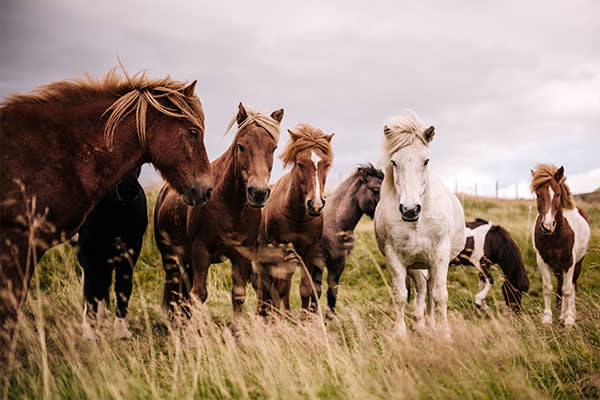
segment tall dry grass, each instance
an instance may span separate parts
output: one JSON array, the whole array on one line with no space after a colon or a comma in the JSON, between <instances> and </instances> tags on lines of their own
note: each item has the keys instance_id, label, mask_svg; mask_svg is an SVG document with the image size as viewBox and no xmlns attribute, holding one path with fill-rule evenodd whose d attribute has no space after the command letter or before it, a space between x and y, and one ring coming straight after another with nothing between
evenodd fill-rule
<instances>
[{"instance_id":1,"label":"tall dry grass","mask_svg":"<svg viewBox=\"0 0 600 400\"><path fill-rule=\"evenodd\" d=\"M267 323L255 316L256 298L250 287L239 339L231 335L230 264L211 266L208 302L196 309L192 320L181 328L170 324L160 306L160 292L163 276L159 257L150 227L134 275L134 289L129 315L133 339L124 341L114 339L109 328L99 332L95 341L81 338L82 293L81 274L73 249L68 244L57 247L45 255L37 269L25 309L19 323L16 364L1 366L1 398L358 398L598 398L600 394L600 232L595 224L592 242L579 283L577 327L567 330L556 322L553 327L541 326L541 280L535 264L527 220L531 202L476 199L465 199L466 218L483 217L505 226L514 236L522 250L533 287L523 301L524 313L516 316L506 310L498 283L490 293L490 311L484 315L474 310L472 299L477 290L478 279L474 268L452 267L449 278L451 342L411 332L405 341L393 336L393 315L389 293L389 272L378 267L384 261L375 244L371 220L363 219L357 229L357 241L341 283L337 320L287 321ZM292 308L299 315L298 279L294 280ZM584 205L594 221L600 221L600 206ZM535 206L529 215L530 225L535 215ZM497 282L502 282L498 269L494 273ZM156 194L150 196L151 206Z\"/></svg>"}]
</instances>

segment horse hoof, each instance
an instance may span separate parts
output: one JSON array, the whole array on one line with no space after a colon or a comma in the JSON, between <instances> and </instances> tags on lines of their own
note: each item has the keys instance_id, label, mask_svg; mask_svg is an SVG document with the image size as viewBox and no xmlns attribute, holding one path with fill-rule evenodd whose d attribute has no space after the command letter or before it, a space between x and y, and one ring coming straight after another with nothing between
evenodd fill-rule
<instances>
[{"instance_id":1,"label":"horse hoof","mask_svg":"<svg viewBox=\"0 0 600 400\"><path fill-rule=\"evenodd\" d=\"M131 339L132 335L129 329L128 322L125 318L115 318L113 329L114 336L116 339L123 340Z\"/></svg>"},{"instance_id":2,"label":"horse hoof","mask_svg":"<svg viewBox=\"0 0 600 400\"><path fill-rule=\"evenodd\" d=\"M396 336L403 339L407 337L407 329L405 325L404 324L400 325L401 324L396 324L396 326L394 328L394 332L395 336Z\"/></svg>"},{"instance_id":3,"label":"horse hoof","mask_svg":"<svg viewBox=\"0 0 600 400\"><path fill-rule=\"evenodd\" d=\"M542 320L542 324L545 325L552 325L552 316L546 315L545 315Z\"/></svg>"},{"instance_id":4,"label":"horse hoof","mask_svg":"<svg viewBox=\"0 0 600 400\"><path fill-rule=\"evenodd\" d=\"M82 324L82 337L86 340L92 341L96 339L96 333L94 329L89 323L85 322L83 323Z\"/></svg>"},{"instance_id":5,"label":"horse hoof","mask_svg":"<svg viewBox=\"0 0 600 400\"><path fill-rule=\"evenodd\" d=\"M564 320L564 326L567 327L571 327L575 325L575 321L573 317L566 317Z\"/></svg>"}]
</instances>

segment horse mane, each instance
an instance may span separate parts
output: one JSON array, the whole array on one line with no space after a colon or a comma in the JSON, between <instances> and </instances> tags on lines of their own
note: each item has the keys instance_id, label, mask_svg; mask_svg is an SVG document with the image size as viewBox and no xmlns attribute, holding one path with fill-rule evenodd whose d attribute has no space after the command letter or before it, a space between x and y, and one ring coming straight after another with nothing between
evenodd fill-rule
<instances>
[{"instance_id":1,"label":"horse mane","mask_svg":"<svg viewBox=\"0 0 600 400\"><path fill-rule=\"evenodd\" d=\"M366 173L367 177L371 176L377 178L382 179L384 178L384 174L382 170L377 168L371 163L361 163L363 164L359 164L357 169L355 170L355 174L357 174L359 169L361 169Z\"/></svg>"},{"instance_id":2,"label":"horse mane","mask_svg":"<svg viewBox=\"0 0 600 400\"><path fill-rule=\"evenodd\" d=\"M385 161L387 162L395 152L402 148L413 144L418 138L424 145L428 147L428 143L423 134L426 127L416 114L416 113L411 110L407 110L408 114L409 115L392 117L386 124L384 139L384 153Z\"/></svg>"},{"instance_id":3,"label":"horse mane","mask_svg":"<svg viewBox=\"0 0 600 400\"><path fill-rule=\"evenodd\" d=\"M173 80L169 76L159 79L148 79L145 71L140 71L131 76L123 69L124 77L119 74L117 67L113 67L101 78L93 77L87 74L82 78L58 81L40 86L30 93L12 95L4 100L0 108L21 104L41 104L54 103L65 104L86 103L103 98L116 99L103 115L109 113L105 127L104 136L106 146L111 150L115 131L119 123L132 112L135 111L137 132L141 145L145 147L147 142L146 129L146 112L149 105L161 113L174 118L184 118L204 130L204 115L200 100L195 96L187 97L182 93L187 83ZM173 108L161 104L158 99L167 99Z\"/></svg>"},{"instance_id":4,"label":"horse mane","mask_svg":"<svg viewBox=\"0 0 600 400\"><path fill-rule=\"evenodd\" d=\"M353 171L346 175L329 196L331 196L336 192L344 190L354 184L354 182L358 179L359 175L359 170L362 169L367 177L373 177L378 178L382 180L384 179L384 174L382 170L377 168L370 163L362 163L357 166Z\"/></svg>"},{"instance_id":5,"label":"horse mane","mask_svg":"<svg viewBox=\"0 0 600 400\"><path fill-rule=\"evenodd\" d=\"M331 158L333 155L330 143L325 134L320 129L312 127L308 124L302 123L295 127L294 134L300 137L295 140L292 138L288 141L284 150L280 157L284 164L284 168L295 162L296 155L300 152L309 148L316 147L324 153L327 158Z\"/></svg>"},{"instance_id":6,"label":"horse mane","mask_svg":"<svg viewBox=\"0 0 600 400\"><path fill-rule=\"evenodd\" d=\"M240 126L239 124L235 137L237 137L240 132L250 124L255 123L266 130L269 135L278 143L280 135L280 123L268 115L247 105L244 105L247 117ZM236 122L237 118L237 111L236 113L228 124L225 132L225 136L231 129Z\"/></svg>"},{"instance_id":7,"label":"horse mane","mask_svg":"<svg viewBox=\"0 0 600 400\"><path fill-rule=\"evenodd\" d=\"M542 185L550 181L555 179L554 176L558 169L555 165L545 164L538 164L532 174L531 191L533 192L539 188ZM560 186L562 194L560 201L561 207L565 209L572 209L576 207L569 187L566 183L566 177L564 174L558 183Z\"/></svg>"}]
</instances>

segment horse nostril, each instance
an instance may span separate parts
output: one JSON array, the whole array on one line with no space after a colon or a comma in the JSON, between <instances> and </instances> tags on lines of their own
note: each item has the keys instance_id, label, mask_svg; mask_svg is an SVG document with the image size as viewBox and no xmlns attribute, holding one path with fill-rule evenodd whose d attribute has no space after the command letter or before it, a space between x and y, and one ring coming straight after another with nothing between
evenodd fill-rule
<instances>
[{"instance_id":1,"label":"horse nostril","mask_svg":"<svg viewBox=\"0 0 600 400\"><path fill-rule=\"evenodd\" d=\"M419 203L416 207L416 212L417 214L420 213L421 209L421 205Z\"/></svg>"},{"instance_id":2,"label":"horse nostril","mask_svg":"<svg viewBox=\"0 0 600 400\"><path fill-rule=\"evenodd\" d=\"M205 200L206 200L210 199L212 192L212 187L209 187L206 191L205 196Z\"/></svg>"},{"instance_id":3,"label":"horse nostril","mask_svg":"<svg viewBox=\"0 0 600 400\"><path fill-rule=\"evenodd\" d=\"M307 205L309 208L313 208L313 203L312 199L310 199L307 201Z\"/></svg>"},{"instance_id":4,"label":"horse nostril","mask_svg":"<svg viewBox=\"0 0 600 400\"><path fill-rule=\"evenodd\" d=\"M268 188L266 190L266 194L267 198L270 196L271 190L272 189Z\"/></svg>"}]
</instances>

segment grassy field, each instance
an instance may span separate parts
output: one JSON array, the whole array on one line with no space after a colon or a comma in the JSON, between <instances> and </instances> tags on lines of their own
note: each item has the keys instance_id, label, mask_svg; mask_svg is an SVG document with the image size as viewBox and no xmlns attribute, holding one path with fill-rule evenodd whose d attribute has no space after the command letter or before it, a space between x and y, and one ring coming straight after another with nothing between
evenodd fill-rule
<instances>
[{"instance_id":1,"label":"grassy field","mask_svg":"<svg viewBox=\"0 0 600 400\"><path fill-rule=\"evenodd\" d=\"M500 289L501 275L495 268L496 284L487 300L492 309L484 315L474 310L473 299L479 281L474 268L452 267L449 276L449 317L454 336L451 343L411 332L405 341L394 336L388 271L378 268L384 257L377 250L370 220L364 217L357 229L357 242L341 282L337 320L322 322L321 318L309 322L285 321L268 325L255 315L257 298L249 286L241 337L237 339L231 336L230 264L213 265L210 273L208 302L193 316L192 323L182 330L172 328L160 306L163 272L150 225L135 275L129 317L133 338L126 341L114 340L109 329L99 334L96 341L81 338L82 291L81 272L72 247L63 245L47 253L38 266L18 331L17 360L13 366L0 365L1 398L349 398L359 399L378 398L600 398L600 205L582 204L593 220L592 242L584 263L577 296L577 327L566 329L559 325L556 311L554 327L541 326L542 298L541 279L537 269L529 231L537 210L532 202L466 198L464 202L467 219L483 217L507 228L521 247L532 285L523 302L524 312L517 317L506 310ZM295 317L299 315L298 279L293 287L292 307ZM156 197L150 194L151 206Z\"/></svg>"}]
</instances>

